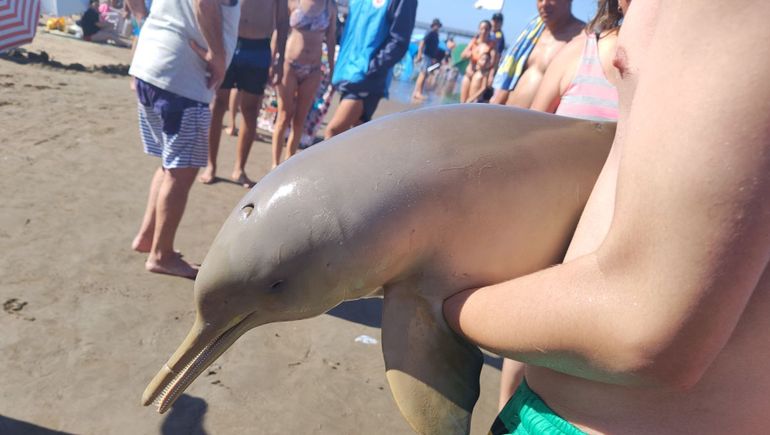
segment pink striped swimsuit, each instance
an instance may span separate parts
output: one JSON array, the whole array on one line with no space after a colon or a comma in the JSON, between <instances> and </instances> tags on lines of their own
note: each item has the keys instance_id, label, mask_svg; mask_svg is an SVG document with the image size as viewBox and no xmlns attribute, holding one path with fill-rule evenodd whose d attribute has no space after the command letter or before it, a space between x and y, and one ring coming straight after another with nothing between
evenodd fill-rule
<instances>
[{"instance_id":1,"label":"pink striped swimsuit","mask_svg":"<svg viewBox=\"0 0 770 435\"><path fill-rule=\"evenodd\" d=\"M618 95L616 87L607 80L603 70L598 51L598 35L587 35L585 47L581 59L579 67L574 78L563 95L555 114L570 117L599 121L618 121Z\"/></svg>"}]
</instances>

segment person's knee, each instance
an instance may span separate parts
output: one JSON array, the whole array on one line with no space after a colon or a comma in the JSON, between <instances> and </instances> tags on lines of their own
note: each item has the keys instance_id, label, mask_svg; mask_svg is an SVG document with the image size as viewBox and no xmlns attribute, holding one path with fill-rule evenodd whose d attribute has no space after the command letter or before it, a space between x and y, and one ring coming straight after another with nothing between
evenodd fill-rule
<instances>
[{"instance_id":1,"label":"person's knee","mask_svg":"<svg viewBox=\"0 0 770 435\"><path fill-rule=\"evenodd\" d=\"M240 109L243 116L243 120L244 124L251 125L256 125L256 120L261 108L261 96L251 96L248 98L244 98L241 102Z\"/></svg>"},{"instance_id":2,"label":"person's knee","mask_svg":"<svg viewBox=\"0 0 770 435\"><path fill-rule=\"evenodd\" d=\"M195 178L199 169L198 167L188 167L186 168L169 168L165 169L165 176L167 180L171 183L175 185L183 186L187 184L191 185Z\"/></svg>"},{"instance_id":3,"label":"person's knee","mask_svg":"<svg viewBox=\"0 0 770 435\"><path fill-rule=\"evenodd\" d=\"M223 113L228 110L229 102L229 97L230 89L221 89L216 92L212 106L212 112L219 112Z\"/></svg>"}]
</instances>

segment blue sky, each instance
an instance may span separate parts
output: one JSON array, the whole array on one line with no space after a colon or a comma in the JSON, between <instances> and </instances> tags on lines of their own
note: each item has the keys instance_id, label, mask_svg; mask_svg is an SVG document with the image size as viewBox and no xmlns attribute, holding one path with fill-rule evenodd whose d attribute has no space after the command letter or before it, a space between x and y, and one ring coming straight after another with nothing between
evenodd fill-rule
<instances>
[{"instance_id":1,"label":"blue sky","mask_svg":"<svg viewBox=\"0 0 770 435\"><path fill-rule=\"evenodd\" d=\"M449 26L471 31L476 31L479 22L483 19L489 19L494 11L473 9L475 0L418 0L417 20L423 22L429 22L434 18L439 18L445 26ZM536 14L536 0L505 0L505 5L503 10L504 20L503 29L507 41L513 41L524 27L530 18ZM573 13L579 18L585 21L595 14L597 0L573 0Z\"/></svg>"}]
</instances>

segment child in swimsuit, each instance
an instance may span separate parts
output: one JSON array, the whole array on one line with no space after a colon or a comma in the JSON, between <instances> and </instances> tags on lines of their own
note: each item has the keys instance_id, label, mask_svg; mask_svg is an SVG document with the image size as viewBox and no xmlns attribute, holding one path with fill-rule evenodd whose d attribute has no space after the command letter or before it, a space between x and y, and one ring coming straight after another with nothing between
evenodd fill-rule
<instances>
[{"instance_id":1,"label":"child in swimsuit","mask_svg":"<svg viewBox=\"0 0 770 435\"><path fill-rule=\"evenodd\" d=\"M469 95L466 101L461 102L484 102L489 100L489 96L484 97L491 85L490 75L492 64L491 56L488 52L482 54L476 65L476 69L471 78L469 88Z\"/></svg>"}]
</instances>

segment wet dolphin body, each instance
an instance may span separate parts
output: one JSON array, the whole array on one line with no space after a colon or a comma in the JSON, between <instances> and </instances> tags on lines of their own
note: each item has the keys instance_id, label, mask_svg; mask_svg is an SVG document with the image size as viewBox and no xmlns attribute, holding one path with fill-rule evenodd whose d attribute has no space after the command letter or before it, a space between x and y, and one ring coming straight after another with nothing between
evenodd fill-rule
<instances>
[{"instance_id":1,"label":"wet dolphin body","mask_svg":"<svg viewBox=\"0 0 770 435\"><path fill-rule=\"evenodd\" d=\"M503 281L550 266L561 259L589 194L609 150L615 126L487 105L462 105L420 110L390 116L345 133L296 156L266 176L243 198L225 222L204 261L195 284L197 319L185 340L145 390L143 404L158 402L160 412L165 412L194 379L248 329L272 322L302 319L322 314L343 301L364 297L384 287L382 343L388 381L400 411L418 433L468 433L471 413L479 393L479 375L483 360L480 351L451 332L441 314L444 299L467 288Z\"/></svg>"}]
</instances>

